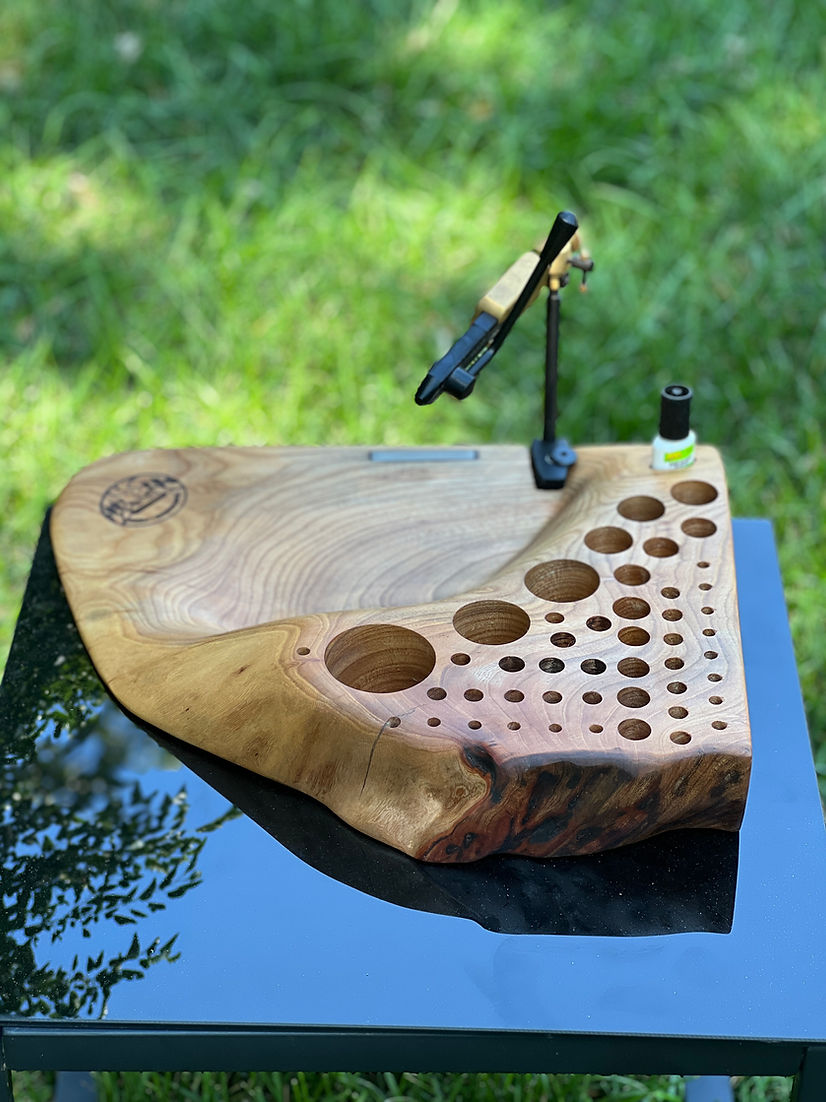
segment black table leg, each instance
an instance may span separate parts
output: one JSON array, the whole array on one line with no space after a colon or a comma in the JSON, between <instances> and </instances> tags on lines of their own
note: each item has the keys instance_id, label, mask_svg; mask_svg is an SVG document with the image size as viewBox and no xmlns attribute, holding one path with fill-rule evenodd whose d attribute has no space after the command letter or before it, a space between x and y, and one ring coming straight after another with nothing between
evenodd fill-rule
<instances>
[{"instance_id":1,"label":"black table leg","mask_svg":"<svg viewBox=\"0 0 826 1102\"><path fill-rule=\"evenodd\" d=\"M685 1102L733 1102L734 1098L731 1082L728 1076L702 1076L695 1079L686 1080Z\"/></svg>"},{"instance_id":2,"label":"black table leg","mask_svg":"<svg viewBox=\"0 0 826 1102\"><path fill-rule=\"evenodd\" d=\"M826 1046L813 1046L806 1049L800 1069L796 1077L791 1102L821 1102L826 1096Z\"/></svg>"},{"instance_id":3,"label":"black table leg","mask_svg":"<svg viewBox=\"0 0 826 1102\"><path fill-rule=\"evenodd\" d=\"M54 1097L54 1102L94 1102L98 1096L96 1084L90 1072L64 1071L58 1071L56 1078L56 1087Z\"/></svg>"}]
</instances>

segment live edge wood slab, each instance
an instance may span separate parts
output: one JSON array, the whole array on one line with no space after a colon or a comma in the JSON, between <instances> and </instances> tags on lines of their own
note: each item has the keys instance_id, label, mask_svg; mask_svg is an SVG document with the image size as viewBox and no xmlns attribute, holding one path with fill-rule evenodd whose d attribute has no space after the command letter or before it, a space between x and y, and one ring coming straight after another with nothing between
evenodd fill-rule
<instances>
[{"instance_id":1,"label":"live edge wood slab","mask_svg":"<svg viewBox=\"0 0 826 1102\"><path fill-rule=\"evenodd\" d=\"M505 446L394 454L359 448L205 448L132 452L101 460L73 477L52 512L52 537L61 577L82 637L103 680L125 708L159 729L319 799L351 825L424 861L470 861L498 851L542 856L592 853L677 827L739 828L750 770L750 745L726 484L720 456L706 446L688 471L653 472L647 446L583 447L564 491L535 490L525 449Z\"/></svg>"}]
</instances>

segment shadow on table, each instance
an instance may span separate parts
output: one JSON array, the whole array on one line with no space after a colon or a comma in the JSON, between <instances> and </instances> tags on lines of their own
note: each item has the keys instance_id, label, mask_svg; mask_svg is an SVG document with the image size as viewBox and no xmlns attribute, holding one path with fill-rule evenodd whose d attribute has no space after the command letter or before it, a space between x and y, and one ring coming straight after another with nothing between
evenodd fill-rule
<instances>
[{"instance_id":1,"label":"shadow on table","mask_svg":"<svg viewBox=\"0 0 826 1102\"><path fill-rule=\"evenodd\" d=\"M695 931L726 933L732 928L739 845L737 834L707 830L672 831L630 846L593 855L540 860L521 856L497 855L469 865L438 865L420 862L356 831L312 798L231 764L149 727L130 715L133 722L298 857L326 875L373 896L404 907L473 920L489 930L512 933L618 936L646 936ZM106 694L78 637L57 575L46 520L26 593L15 639L17 675L4 679L0 703L7 725L36 724L49 691L79 731L86 717L106 700ZM54 677L58 649L61 661L59 691L40 683Z\"/></svg>"}]
</instances>

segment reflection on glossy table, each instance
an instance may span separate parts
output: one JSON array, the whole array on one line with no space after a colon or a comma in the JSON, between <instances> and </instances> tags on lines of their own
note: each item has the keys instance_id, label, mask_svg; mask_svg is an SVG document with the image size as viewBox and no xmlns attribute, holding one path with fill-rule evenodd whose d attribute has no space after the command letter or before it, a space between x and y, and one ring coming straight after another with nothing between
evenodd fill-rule
<instances>
[{"instance_id":1,"label":"reflection on glossy table","mask_svg":"<svg viewBox=\"0 0 826 1102\"><path fill-rule=\"evenodd\" d=\"M826 971L821 952L826 906L826 849L822 819L770 526L764 521L736 521L734 528L742 629L755 760L745 820L740 836L708 831L677 832L595 857L538 862L518 857L492 859L462 869L426 866L357 834L313 801L134 724L106 696L77 638L56 577L47 535L41 539L0 694L4 816L2 1042L7 1069L384 1069L797 1074L799 1099L819 1099L826 1088Z\"/></svg>"}]
</instances>

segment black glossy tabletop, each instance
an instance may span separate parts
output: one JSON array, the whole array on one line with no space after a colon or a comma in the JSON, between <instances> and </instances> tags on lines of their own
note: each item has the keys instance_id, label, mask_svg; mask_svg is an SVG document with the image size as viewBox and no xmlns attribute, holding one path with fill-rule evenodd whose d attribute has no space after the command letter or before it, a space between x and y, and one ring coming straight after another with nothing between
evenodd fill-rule
<instances>
[{"instance_id":1,"label":"black glossy tabletop","mask_svg":"<svg viewBox=\"0 0 826 1102\"><path fill-rule=\"evenodd\" d=\"M770 526L764 521L737 521L734 536L755 765L745 820L739 836L709 831L675 832L610 854L548 861L500 857L461 868L423 865L355 833L314 802L137 725L108 700L80 644L60 589L44 527L0 695L4 851L0 1005L4 1021L364 1026L526 1030L804 1040L826 1038L826 964L821 953L826 922L826 841Z\"/></svg>"}]
</instances>

